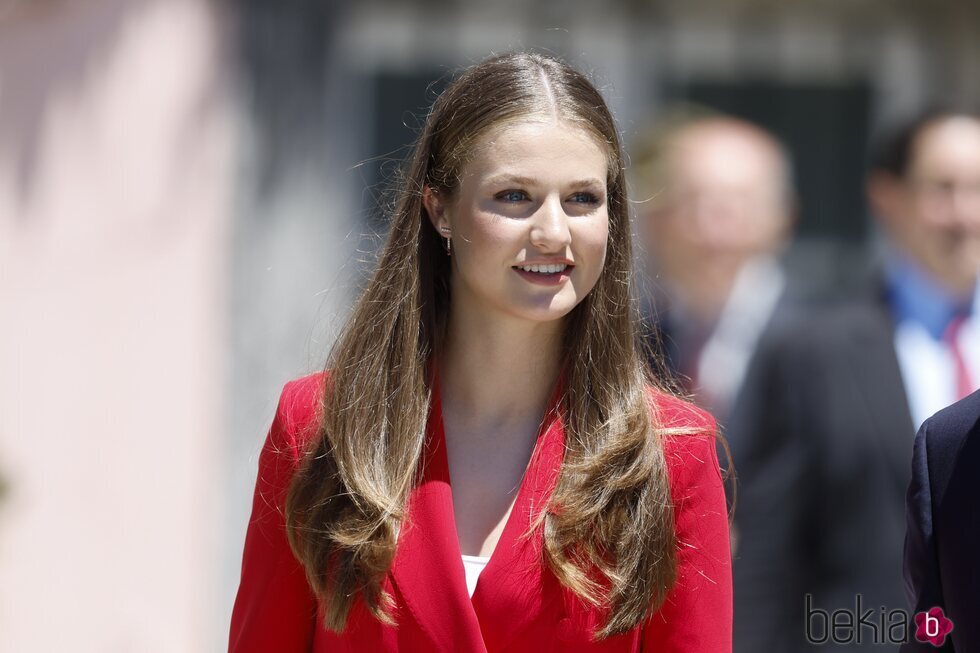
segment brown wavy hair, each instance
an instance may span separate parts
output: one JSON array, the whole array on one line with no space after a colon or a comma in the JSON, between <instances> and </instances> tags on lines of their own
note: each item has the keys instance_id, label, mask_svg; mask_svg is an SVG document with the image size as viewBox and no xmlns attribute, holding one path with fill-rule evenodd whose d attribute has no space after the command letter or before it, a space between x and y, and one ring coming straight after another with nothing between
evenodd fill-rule
<instances>
[{"instance_id":1,"label":"brown wavy hair","mask_svg":"<svg viewBox=\"0 0 980 653\"><path fill-rule=\"evenodd\" d=\"M406 499L416 480L431 400L427 365L443 344L450 300L450 262L422 204L422 189L427 184L449 199L458 191L460 172L478 141L492 129L536 114L557 115L564 123L589 131L607 151L608 244L606 262L594 289L569 313L563 340L564 395L560 402L568 445L555 491L531 529L543 527L545 563L561 583L590 604L609 610L597 639L630 630L658 609L676 579L676 535L662 437L670 431L691 432L660 425L646 387L670 391L662 374L651 371L641 337L638 310L632 295L631 232L622 149L614 121L598 89L582 74L552 55L521 51L495 55L462 71L435 100L398 182L389 234L375 269L330 353L317 433L291 483L285 506L288 539L324 609L324 627L342 633L354 600L360 595L373 616L391 625L394 599L381 588L394 558L399 525L406 516Z\"/></svg>"}]
</instances>

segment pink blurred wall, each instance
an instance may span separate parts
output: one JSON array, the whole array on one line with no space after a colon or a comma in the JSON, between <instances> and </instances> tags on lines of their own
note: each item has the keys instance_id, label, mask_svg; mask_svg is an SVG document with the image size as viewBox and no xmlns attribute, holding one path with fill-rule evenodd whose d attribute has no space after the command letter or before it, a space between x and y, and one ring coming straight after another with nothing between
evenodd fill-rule
<instances>
[{"instance_id":1,"label":"pink blurred wall","mask_svg":"<svg viewBox=\"0 0 980 653\"><path fill-rule=\"evenodd\" d=\"M223 341L234 113L228 100L227 19L202 0L103 0L0 3L0 471L10 488L0 507L0 649L7 651L91 651L188 652L212 650L226 632L214 588L223 469L226 345Z\"/></svg>"}]
</instances>

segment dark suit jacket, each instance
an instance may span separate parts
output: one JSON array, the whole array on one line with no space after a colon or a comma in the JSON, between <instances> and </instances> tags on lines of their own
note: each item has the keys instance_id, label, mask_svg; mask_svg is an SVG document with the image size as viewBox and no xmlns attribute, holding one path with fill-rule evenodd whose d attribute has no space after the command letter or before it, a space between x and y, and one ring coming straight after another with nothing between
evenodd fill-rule
<instances>
[{"instance_id":1,"label":"dark suit jacket","mask_svg":"<svg viewBox=\"0 0 980 653\"><path fill-rule=\"evenodd\" d=\"M761 339L731 417L727 431L739 480L734 526L737 546L733 563L735 601L735 653L777 653L826 649L808 644L806 627L819 639L825 634L825 620L806 612L806 595L811 595L810 607L831 612L839 608L854 610L860 593L862 608L903 608L902 549L905 527L904 503L914 431L893 342L894 326L880 281L873 281L853 300L783 311ZM854 628L865 646L875 634L865 628ZM894 651L898 647L872 646L875 651ZM837 645L833 650L851 650L856 645Z\"/></svg>"},{"instance_id":2,"label":"dark suit jacket","mask_svg":"<svg viewBox=\"0 0 980 653\"><path fill-rule=\"evenodd\" d=\"M911 642L902 648L902 653L914 653L937 650L963 652L980 651L980 520L980 390L938 413L924 423L916 437L912 466L912 477L907 496L908 529L905 547L905 569L908 597L914 614L939 605L954 626L943 647L938 649L927 643Z\"/></svg>"}]
</instances>

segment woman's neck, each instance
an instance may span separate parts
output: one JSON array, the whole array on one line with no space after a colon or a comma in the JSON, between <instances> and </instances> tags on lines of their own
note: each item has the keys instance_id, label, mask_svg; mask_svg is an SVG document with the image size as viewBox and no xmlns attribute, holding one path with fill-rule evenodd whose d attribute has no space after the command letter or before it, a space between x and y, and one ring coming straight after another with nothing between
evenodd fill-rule
<instances>
[{"instance_id":1,"label":"woman's neck","mask_svg":"<svg viewBox=\"0 0 980 653\"><path fill-rule=\"evenodd\" d=\"M523 422L530 416L542 416L560 369L562 322L536 322L506 316L493 320L459 311L451 313L448 325L447 337L440 363L440 373L443 403L448 395L454 411L476 424L505 426L515 421Z\"/></svg>"}]
</instances>

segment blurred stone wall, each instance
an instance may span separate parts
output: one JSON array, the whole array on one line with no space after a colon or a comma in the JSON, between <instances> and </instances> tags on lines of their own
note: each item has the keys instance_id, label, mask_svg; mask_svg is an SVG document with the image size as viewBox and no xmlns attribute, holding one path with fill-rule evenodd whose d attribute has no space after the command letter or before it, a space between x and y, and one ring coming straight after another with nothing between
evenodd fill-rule
<instances>
[{"instance_id":1,"label":"blurred stone wall","mask_svg":"<svg viewBox=\"0 0 980 653\"><path fill-rule=\"evenodd\" d=\"M111 0L15 2L0 2L0 467L9 487L0 510L0 646L4 651L161 652L215 650L219 596L215 572L219 557L222 488L227 485L226 420L227 299L234 118L231 108L227 16L213 6L193 0Z\"/></svg>"}]
</instances>

